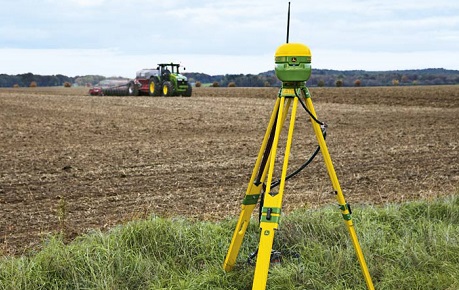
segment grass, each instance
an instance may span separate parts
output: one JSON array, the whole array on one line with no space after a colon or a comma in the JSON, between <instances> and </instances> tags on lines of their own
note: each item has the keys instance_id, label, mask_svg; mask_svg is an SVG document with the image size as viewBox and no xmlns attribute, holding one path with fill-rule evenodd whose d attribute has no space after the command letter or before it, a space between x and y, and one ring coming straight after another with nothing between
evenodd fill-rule
<instances>
[{"instance_id":1,"label":"grass","mask_svg":"<svg viewBox=\"0 0 459 290\"><path fill-rule=\"evenodd\" d=\"M0 289L251 289L254 268L246 262L248 256L258 245L258 225L254 221L249 227L236 266L232 272L226 274L221 267L236 221L228 220L216 223L198 222L180 218L170 219L152 217L147 220L136 221L113 229L106 234L96 231L86 234L66 246L59 236L51 236L38 252L22 257L4 257L0 259ZM422 201L376 207L355 207L353 216L360 242L376 289L459 289L459 197L449 197L432 201ZM271 265L267 289L367 289L356 258L355 253L338 209L334 206L318 210L302 209L282 218L279 232L275 236L274 248L283 252L283 263Z\"/></svg>"}]
</instances>

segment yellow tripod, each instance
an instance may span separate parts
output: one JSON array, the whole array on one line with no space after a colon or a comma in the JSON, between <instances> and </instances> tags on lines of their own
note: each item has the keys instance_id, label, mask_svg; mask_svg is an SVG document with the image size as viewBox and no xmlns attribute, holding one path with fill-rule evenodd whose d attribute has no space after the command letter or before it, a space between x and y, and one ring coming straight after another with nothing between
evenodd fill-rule
<instances>
[{"instance_id":1,"label":"yellow tripod","mask_svg":"<svg viewBox=\"0 0 459 290\"><path fill-rule=\"evenodd\" d=\"M316 116L309 92L303 81L290 81L292 80L309 78L309 75L296 76L289 70L287 74L283 74L282 68L276 68L276 73L283 83L270 118L269 124L264 136L245 196L242 203L240 216L229 247L223 266L224 270L228 272L233 268L253 211L264 189L264 200L261 212L260 225L261 231L252 289L265 289L271 260L271 254L275 231L278 227L281 214L282 201L287 173L290 150L292 142L298 102L302 103L310 115L311 122L333 187L340 207L345 224L349 232L368 290L374 288L352 221L350 208L346 202L333 166L325 141L321 125ZM290 109L291 109L289 126L278 193L271 192L271 188L278 144L280 134ZM310 56L310 52L307 47L296 44L286 44L286 51L282 51L282 45L276 53L276 63L284 61L280 57L286 57L286 63L294 61L295 65L290 68L287 63L286 69L299 70L298 56Z\"/></svg>"}]
</instances>

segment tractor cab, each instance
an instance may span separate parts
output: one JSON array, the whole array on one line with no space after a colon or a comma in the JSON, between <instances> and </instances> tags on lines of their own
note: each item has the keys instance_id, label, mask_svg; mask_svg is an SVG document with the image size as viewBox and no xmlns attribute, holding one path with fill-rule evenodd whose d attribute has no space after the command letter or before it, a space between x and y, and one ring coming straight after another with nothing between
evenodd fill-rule
<instances>
[{"instance_id":1,"label":"tractor cab","mask_svg":"<svg viewBox=\"0 0 459 290\"><path fill-rule=\"evenodd\" d=\"M158 64L157 70L159 71L161 78L165 81L166 81L170 80L170 76L171 74L175 76L181 76L180 74L179 67L180 69L180 64L168 63L161 63L163 64ZM182 78L184 77L183 75Z\"/></svg>"}]
</instances>

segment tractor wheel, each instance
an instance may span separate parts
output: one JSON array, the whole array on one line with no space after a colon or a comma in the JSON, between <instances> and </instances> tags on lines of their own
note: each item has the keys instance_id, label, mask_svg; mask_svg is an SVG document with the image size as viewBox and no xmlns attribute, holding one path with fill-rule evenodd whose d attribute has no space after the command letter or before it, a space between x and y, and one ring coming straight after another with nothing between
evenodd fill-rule
<instances>
[{"instance_id":1,"label":"tractor wheel","mask_svg":"<svg viewBox=\"0 0 459 290\"><path fill-rule=\"evenodd\" d=\"M129 96L137 96L139 95L139 91L138 87L134 82L130 82L128 85L128 91L127 91Z\"/></svg>"},{"instance_id":2,"label":"tractor wheel","mask_svg":"<svg viewBox=\"0 0 459 290\"><path fill-rule=\"evenodd\" d=\"M160 94L160 87L159 82L155 77L151 77L149 83L149 95L152 96L159 96Z\"/></svg>"},{"instance_id":3,"label":"tractor wheel","mask_svg":"<svg viewBox=\"0 0 459 290\"><path fill-rule=\"evenodd\" d=\"M168 81L165 81L163 84L162 90L163 96L172 96L174 93L174 91L172 83Z\"/></svg>"},{"instance_id":4,"label":"tractor wheel","mask_svg":"<svg viewBox=\"0 0 459 290\"><path fill-rule=\"evenodd\" d=\"M182 95L185 97L190 97L192 94L192 87L189 83L187 86L187 88L184 94Z\"/></svg>"}]
</instances>

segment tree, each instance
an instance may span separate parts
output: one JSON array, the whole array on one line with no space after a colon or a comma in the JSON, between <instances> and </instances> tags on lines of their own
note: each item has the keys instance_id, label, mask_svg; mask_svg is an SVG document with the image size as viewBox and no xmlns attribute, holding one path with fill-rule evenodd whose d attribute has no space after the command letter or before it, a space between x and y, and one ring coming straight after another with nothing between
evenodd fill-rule
<instances>
[{"instance_id":1,"label":"tree","mask_svg":"<svg viewBox=\"0 0 459 290\"><path fill-rule=\"evenodd\" d=\"M361 85L361 81L358 79L354 81L354 86L356 87L360 87Z\"/></svg>"},{"instance_id":2,"label":"tree","mask_svg":"<svg viewBox=\"0 0 459 290\"><path fill-rule=\"evenodd\" d=\"M338 87L342 87L344 84L342 80L340 79L339 79L335 82L335 86Z\"/></svg>"}]
</instances>

